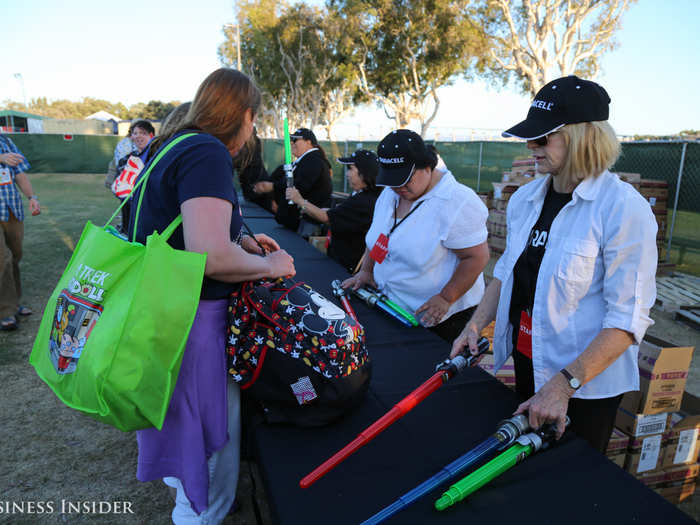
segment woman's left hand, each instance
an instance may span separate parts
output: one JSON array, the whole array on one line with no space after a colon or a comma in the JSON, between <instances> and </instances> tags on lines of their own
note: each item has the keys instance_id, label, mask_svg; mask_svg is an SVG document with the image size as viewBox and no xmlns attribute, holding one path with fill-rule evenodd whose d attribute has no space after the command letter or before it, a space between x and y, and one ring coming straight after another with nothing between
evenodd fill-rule
<instances>
[{"instance_id":1,"label":"woman's left hand","mask_svg":"<svg viewBox=\"0 0 700 525\"><path fill-rule=\"evenodd\" d=\"M450 305L440 294L436 294L416 310L416 317L420 317L420 322L423 326L430 327L434 326L440 323L440 322L449 309Z\"/></svg>"},{"instance_id":2,"label":"woman's left hand","mask_svg":"<svg viewBox=\"0 0 700 525\"><path fill-rule=\"evenodd\" d=\"M554 377L549 380L535 395L523 403L519 405L514 414L519 414L527 411L530 425L534 429L539 429L544 423L556 422L556 438L558 439L563 435L566 425L566 417L569 400L575 391L569 385L562 373L557 373Z\"/></svg>"},{"instance_id":3,"label":"woman's left hand","mask_svg":"<svg viewBox=\"0 0 700 525\"><path fill-rule=\"evenodd\" d=\"M277 242L266 234L255 234L255 238L258 242L256 243L252 237L248 236L244 237L241 242L243 249L250 253L261 255L263 254L258 243L264 247L267 253L271 253L281 249Z\"/></svg>"},{"instance_id":4,"label":"woman's left hand","mask_svg":"<svg viewBox=\"0 0 700 525\"><path fill-rule=\"evenodd\" d=\"M288 187L285 192L285 196L287 200L290 200L299 206L304 200L300 193L298 189L293 187Z\"/></svg>"}]
</instances>

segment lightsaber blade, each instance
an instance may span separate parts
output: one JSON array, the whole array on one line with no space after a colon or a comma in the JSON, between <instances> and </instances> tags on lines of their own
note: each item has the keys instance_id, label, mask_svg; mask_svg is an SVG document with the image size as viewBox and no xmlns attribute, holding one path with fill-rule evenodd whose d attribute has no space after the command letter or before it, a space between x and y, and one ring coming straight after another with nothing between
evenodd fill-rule
<instances>
[{"instance_id":1,"label":"lightsaber blade","mask_svg":"<svg viewBox=\"0 0 700 525\"><path fill-rule=\"evenodd\" d=\"M478 356L472 356L468 359L460 355L452 359L445 360L437 366L437 370L430 378L401 400L384 415L359 434L356 438L327 460L300 481L301 488L307 488L334 468L361 447L366 444L411 410L437 389L471 363ZM487 338L482 338L479 342L479 349L482 354L490 347Z\"/></svg>"}]
</instances>

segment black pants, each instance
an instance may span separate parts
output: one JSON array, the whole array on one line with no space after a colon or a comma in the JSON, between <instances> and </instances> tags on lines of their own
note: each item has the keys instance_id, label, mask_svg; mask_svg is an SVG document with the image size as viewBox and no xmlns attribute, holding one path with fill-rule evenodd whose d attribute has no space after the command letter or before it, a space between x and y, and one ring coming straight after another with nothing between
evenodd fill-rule
<instances>
[{"instance_id":1,"label":"black pants","mask_svg":"<svg viewBox=\"0 0 700 525\"><path fill-rule=\"evenodd\" d=\"M571 421L570 427L577 435L585 440L594 448L604 453L607 447L614 425L617 410L622 398L622 394L614 397L597 399L584 399L574 398L570 399L567 413ZM534 376L532 360L515 349L513 355L516 380L516 392L523 402L534 395Z\"/></svg>"},{"instance_id":2,"label":"black pants","mask_svg":"<svg viewBox=\"0 0 700 525\"><path fill-rule=\"evenodd\" d=\"M477 306L473 306L464 310L457 312L441 323L429 329L443 339L451 344L459 335L471 318Z\"/></svg>"}]
</instances>

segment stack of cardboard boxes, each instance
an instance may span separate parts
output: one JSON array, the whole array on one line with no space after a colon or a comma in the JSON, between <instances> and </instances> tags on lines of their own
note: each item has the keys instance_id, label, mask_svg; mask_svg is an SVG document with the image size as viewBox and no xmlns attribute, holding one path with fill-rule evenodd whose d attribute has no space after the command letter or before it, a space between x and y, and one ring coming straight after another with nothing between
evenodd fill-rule
<instances>
[{"instance_id":1,"label":"stack of cardboard boxes","mask_svg":"<svg viewBox=\"0 0 700 525\"><path fill-rule=\"evenodd\" d=\"M664 341L648 335L640 346L638 362L640 373L640 391L625 394L617 414L616 427L608 447L607 455L626 470L671 501L676 503L694 492L698 468L698 432L700 425L700 407L697 399L687 394L682 398L694 347L675 347ZM626 438L627 443L623 461L621 451Z\"/></svg>"},{"instance_id":2,"label":"stack of cardboard boxes","mask_svg":"<svg viewBox=\"0 0 700 525\"><path fill-rule=\"evenodd\" d=\"M509 357L504 364L498 371L494 371L494 357L492 352L493 344L493 338L495 322L491 322L482 332L482 336L486 337L489 341L491 345L491 350L483 356L479 364L482 369L513 390L515 386L515 377L514 366L512 357Z\"/></svg>"},{"instance_id":3,"label":"stack of cardboard boxes","mask_svg":"<svg viewBox=\"0 0 700 525\"><path fill-rule=\"evenodd\" d=\"M529 159L513 161L511 170L503 173L502 182L492 183L494 189L485 200L489 209L489 216L487 222L489 248L493 254L500 255L505 250L506 242L506 207L511 195L521 186L535 179L535 161L533 157Z\"/></svg>"}]
</instances>

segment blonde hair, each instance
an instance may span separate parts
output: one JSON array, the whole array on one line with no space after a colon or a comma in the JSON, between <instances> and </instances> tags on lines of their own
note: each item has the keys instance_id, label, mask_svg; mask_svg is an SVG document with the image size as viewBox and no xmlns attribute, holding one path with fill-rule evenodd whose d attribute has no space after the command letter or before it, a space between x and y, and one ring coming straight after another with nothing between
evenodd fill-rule
<instances>
[{"instance_id":1,"label":"blonde hair","mask_svg":"<svg viewBox=\"0 0 700 525\"><path fill-rule=\"evenodd\" d=\"M571 184L576 185L586 178L596 177L615 163L619 156L621 147L614 130L608 121L596 121L565 125L560 131L568 147L568 152L563 164L559 171L559 176Z\"/></svg>"},{"instance_id":2,"label":"blonde hair","mask_svg":"<svg viewBox=\"0 0 700 525\"><path fill-rule=\"evenodd\" d=\"M246 112L251 109L254 118L260 106L261 97L260 92L249 77L237 70L229 68L221 68L208 75L200 85L192 102L182 122L168 134L162 134L151 149L155 151L172 136L184 129L198 129L215 137L227 146L239 133L243 125Z\"/></svg>"}]
</instances>

